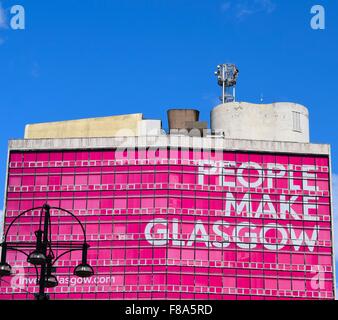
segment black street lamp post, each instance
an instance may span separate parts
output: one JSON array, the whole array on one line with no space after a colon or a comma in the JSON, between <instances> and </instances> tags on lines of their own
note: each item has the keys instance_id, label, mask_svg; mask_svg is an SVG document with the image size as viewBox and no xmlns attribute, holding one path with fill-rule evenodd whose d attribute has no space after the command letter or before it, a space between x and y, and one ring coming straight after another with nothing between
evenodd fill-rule
<instances>
[{"instance_id":1,"label":"black street lamp post","mask_svg":"<svg viewBox=\"0 0 338 320\"><path fill-rule=\"evenodd\" d=\"M42 207L38 207L27 210L18 215L9 225L4 236L4 240L0 245L2 247L0 267L0 277L11 275L11 268L10 264L6 262L6 255L8 250L13 250L21 252L27 256L27 261L34 265L37 275L37 282L39 285L39 292L34 296L38 300L48 300L49 296L45 292L45 288L51 288L57 286L58 282L56 276L52 274L55 270L54 263L62 256L73 251L82 250L82 262L74 268L74 275L81 277L91 277L94 273L93 269L87 262L87 251L89 246L86 240L86 235L85 230L81 222L74 214L67 210L56 207L50 207L47 203ZM51 242L51 219L50 210L52 209L62 211L72 216L80 225L83 232L84 242L75 241L67 242L63 241ZM36 241L32 242L8 242L7 237L10 229L17 220L28 212L41 208L39 230L35 231ZM57 256L54 255L53 248L63 251ZM40 276L37 268L40 267ZM43 230L42 227L42 218L43 220Z\"/></svg>"}]
</instances>

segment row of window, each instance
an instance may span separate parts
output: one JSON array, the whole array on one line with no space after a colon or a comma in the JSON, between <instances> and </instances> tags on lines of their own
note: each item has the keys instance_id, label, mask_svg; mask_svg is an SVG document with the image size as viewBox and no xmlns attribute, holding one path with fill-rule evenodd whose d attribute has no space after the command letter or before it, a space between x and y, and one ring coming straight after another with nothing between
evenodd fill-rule
<instances>
[{"instance_id":1,"label":"row of window","mask_svg":"<svg viewBox=\"0 0 338 320\"><path fill-rule=\"evenodd\" d=\"M308 235L315 231L319 234L318 240L328 240L328 236L331 232L331 224L327 222L313 222L296 220L290 221L282 221L274 219L259 219L235 218L227 217L220 220L219 217L192 217L172 215L150 216L120 216L111 217L109 220L102 220L90 219L84 224L87 235L118 235L121 240L124 235L126 240L139 239L144 233L149 222L154 223L155 228L168 231L162 234L161 239L169 239L176 235L176 239L187 239L193 234L207 233L211 239L215 239L215 236L222 236L215 229L221 230L229 236L241 236L244 230L249 236L256 235L260 232L263 227L266 231L265 238L275 238L284 239L286 229L288 232L288 239L304 239L305 233ZM75 224L69 219L65 222L62 217L51 215L51 224L52 232L62 235L77 234L82 234L82 229ZM11 235L27 236L31 234L31 230L37 227L39 222L39 218L26 217L21 216L11 228ZM168 220L163 220L163 218L171 218Z\"/></svg>"},{"instance_id":2,"label":"row of window","mask_svg":"<svg viewBox=\"0 0 338 320\"><path fill-rule=\"evenodd\" d=\"M275 195L273 194L309 195L314 196L329 197L329 189L324 186L329 184L326 182L317 184L318 189L314 191L300 189L296 190L292 190L286 186L274 186L270 188L263 188L235 186L235 187L213 185L211 184L204 184L171 182L130 182L122 181L115 183L98 183L94 184L86 183L77 183L72 180L61 184L52 182L34 183L20 184L15 182L9 177L8 192L23 192L46 191L91 191L96 190L100 191L109 190L126 190L135 189L141 192L151 189L175 189L203 191L215 191L220 193L229 192L236 192L241 193L250 191L251 194L262 193Z\"/></svg>"},{"instance_id":3,"label":"row of window","mask_svg":"<svg viewBox=\"0 0 338 320\"><path fill-rule=\"evenodd\" d=\"M168 208L169 206L168 200L189 201L188 208L192 208L201 209L208 208L208 204L213 205L217 204L221 205L227 201L231 202L232 208L238 206L248 203L252 203L254 207L258 207L262 202L265 204L290 204L294 206L299 205L310 206L317 205L330 206L330 198L326 197L294 195L278 195L231 193L231 192L218 195L215 193L210 193L199 191L186 191L174 190L170 191L162 190L145 190L141 192L132 190L124 191L114 190L116 191L94 191L56 192L24 193L12 192L7 194L7 200L20 199L24 201L43 199L54 199L64 200L72 198L76 201L80 201L90 204L96 201L96 208L100 208L99 201L119 201L138 201L140 209L140 201L149 201L154 206L160 205L160 201L164 201ZM127 206L132 209L134 206ZM303 206L298 206L297 209L301 208ZM89 209L93 206L87 206Z\"/></svg>"},{"instance_id":4,"label":"row of window","mask_svg":"<svg viewBox=\"0 0 338 320\"><path fill-rule=\"evenodd\" d=\"M305 254L300 252L282 252L252 251L220 250L214 251L181 249L168 249L150 248L122 248L122 246L111 249L96 248L92 245L89 250L89 258L94 266L99 266L102 270L110 266L116 267L120 266L132 269L132 267L139 267L159 269L164 265L180 268L185 266L194 267L196 272L198 271L208 273L209 269L221 271L224 268L234 268L246 270L252 270L256 269L260 270L267 269L263 272L273 271L278 272L290 271L311 272L318 270L331 272L333 268L332 265L332 257L329 252L319 254L314 252ZM81 252L77 251L65 256L59 260L59 265L65 266L76 265L81 258ZM26 257L22 254L10 251L8 255L10 261L14 261L14 265L21 266L26 263Z\"/></svg>"},{"instance_id":5,"label":"row of window","mask_svg":"<svg viewBox=\"0 0 338 320\"><path fill-rule=\"evenodd\" d=\"M134 219L134 217L141 214L145 216L149 219L156 218L156 214L166 218L169 217L175 218L179 215L183 214L196 219L200 219L204 217L209 217L212 219L233 219L233 220L242 216L242 219L248 219L245 215L239 215L233 212L226 216L223 210L197 210L169 208L162 207L162 208L127 209L69 209L85 223L99 223L99 221L110 221L112 216L128 219ZM299 220L296 220L292 217L287 216L282 218L270 217L266 215L261 215L259 218L251 217L249 219L254 225L256 220L259 223L268 221L272 223L288 222L297 226L301 226L303 222L310 226L315 221L307 219L307 216L299 214L298 216ZM331 219L330 215L321 215L316 217L316 223L323 229L331 229ZM11 221L19 214L23 212L24 207L20 210L17 208L13 210L7 207L6 214L7 221ZM40 213L36 212L27 211L26 213L27 217L38 217ZM23 222L27 218L21 218ZM34 206L41 206L39 204Z\"/></svg>"},{"instance_id":6,"label":"row of window","mask_svg":"<svg viewBox=\"0 0 338 320\"><path fill-rule=\"evenodd\" d=\"M198 193L203 195L198 197L206 199L223 199L229 196L244 197L246 191L241 188L224 188L213 186L203 186L183 184L130 184L106 185L74 185L58 186L54 185L32 186L19 186L15 187L9 186L7 190L9 198L17 196L24 198L32 198L32 193L38 193L40 198L44 194L50 198L62 196L69 197L74 192L74 196L83 198L87 192L87 197L91 198L97 196L104 198L115 196L135 196L134 190L138 190L138 195L153 196L157 194L162 195L166 192L168 196L179 197L183 195L194 196ZM294 191L287 189L271 189L249 188L247 193L252 197L254 201L261 201L260 197L264 196L264 201L277 202L284 202L288 200L289 196L297 196L297 198L292 198L293 202L299 203L299 197L311 197L310 200L326 198L324 199L329 204L329 192L323 191L301 191L303 190Z\"/></svg>"},{"instance_id":7,"label":"row of window","mask_svg":"<svg viewBox=\"0 0 338 320\"><path fill-rule=\"evenodd\" d=\"M251 167L249 163L244 163L239 166L232 165L218 166L214 164L207 165L193 162L185 165L161 164L154 164L150 165L142 164L138 165L132 164L123 164L113 163L108 166L100 163L96 166L87 163L83 165L75 163L59 163L59 165L54 167L50 166L37 166L37 163L33 162L24 166L18 164L11 163L9 169L10 174L20 174L25 175L34 174L38 175L49 174L88 174L92 175L103 174L141 174L150 173L193 174L213 176L247 176L260 177L265 179L270 178L303 178L307 180L319 178L319 179L328 178L329 174L328 167L282 165L262 164L252 163Z\"/></svg>"},{"instance_id":8,"label":"row of window","mask_svg":"<svg viewBox=\"0 0 338 320\"><path fill-rule=\"evenodd\" d=\"M61 163L57 166L51 166L46 164L46 166L37 166L38 163L33 162L25 165L17 163L10 163L9 172L14 175L22 175L24 176L33 174L39 176L49 174L63 174L67 175L71 174L86 175L115 174L142 174L163 173L175 175L180 174L186 174L229 177L235 177L239 176L248 177L260 177L265 179L269 178L274 179L278 178L303 179L307 180L316 179L329 179L329 174L328 167L319 167L311 166L311 170L307 167L289 165L278 169L274 168L270 165L262 164L254 164L258 168L249 167L244 169L234 165L223 170L216 166L207 166L196 163L192 163L189 165L168 165L158 164L148 165L142 164L138 165L132 164L124 165L112 163L109 167L96 162L97 167L89 163L85 165L73 163Z\"/></svg>"},{"instance_id":9,"label":"row of window","mask_svg":"<svg viewBox=\"0 0 338 320\"><path fill-rule=\"evenodd\" d=\"M165 265L171 274L197 275L232 276L236 275L261 277L291 279L289 278L308 279L319 274L326 279L333 279L333 268L329 266L315 264L309 265L285 264L279 263L235 262L214 261L210 262L203 260L166 259L167 264L158 263L158 259L149 259L107 260L100 259L96 260L89 260L93 267L99 266L94 273L101 276L114 275L121 273L130 274L150 273L153 274L160 274L164 273L163 268ZM80 260L76 260L75 263L70 263L69 260L59 260L57 264L58 275L69 275L72 271L74 266L78 264ZM15 268L27 268L27 260L15 260ZM33 274L34 270L31 269L27 274ZM69 272L68 266L72 268Z\"/></svg>"},{"instance_id":10,"label":"row of window","mask_svg":"<svg viewBox=\"0 0 338 320\"><path fill-rule=\"evenodd\" d=\"M162 285L150 285L142 284L138 285L132 284L125 284L127 285L113 286L59 286L49 291L54 293L80 293L91 292L93 296L98 293L102 292L106 293L106 297L111 293L120 293L121 296L125 296L128 293L133 293L135 297L140 296L142 292L154 295L157 293L163 292L164 293L163 297L167 297L174 296L173 293L176 293L177 297L181 297L183 300L187 293L188 294L195 295L195 299L199 293L204 293L204 297L207 299L215 294L228 295L233 295L233 299L238 295L274 296L278 297L282 296L289 297L328 298L333 298L333 293L332 289L328 288L324 290L302 290L303 286L301 285L296 285L294 290L292 286L284 285L280 288L277 286L266 289L260 288L251 288L247 285L243 287L230 287L198 286L174 284ZM2 293L17 293L21 291L28 291L30 293L38 292L36 287L23 288L11 287L7 287ZM75 297L75 295L71 294L68 298ZM222 300L222 295L218 297ZM2 295L0 291L0 300Z\"/></svg>"}]
</instances>

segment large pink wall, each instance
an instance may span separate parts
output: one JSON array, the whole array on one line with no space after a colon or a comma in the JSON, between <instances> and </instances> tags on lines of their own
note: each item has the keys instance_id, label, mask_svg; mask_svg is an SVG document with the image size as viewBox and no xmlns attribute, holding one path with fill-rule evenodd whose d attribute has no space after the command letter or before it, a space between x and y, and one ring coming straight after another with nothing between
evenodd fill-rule
<instances>
[{"instance_id":1,"label":"large pink wall","mask_svg":"<svg viewBox=\"0 0 338 320\"><path fill-rule=\"evenodd\" d=\"M80 253L73 253L62 258L57 265L60 286L49 290L52 298L89 299L224 299L333 298L333 271L328 157L320 157L222 152L196 152L185 150L129 151L105 150L92 151L11 152L8 173L6 212L6 225L21 212L48 202L52 206L61 207L73 211L85 225L90 245L89 260L96 274L84 283L72 275L74 266L79 262ZM34 283L34 270L27 264L24 254L10 252L9 261L16 270L16 276L4 278L0 283L0 299L30 299L37 288ZM66 216L59 217L53 210L53 241L82 240L79 226ZM10 233L10 241L33 241L38 212L30 212Z\"/></svg>"}]
</instances>

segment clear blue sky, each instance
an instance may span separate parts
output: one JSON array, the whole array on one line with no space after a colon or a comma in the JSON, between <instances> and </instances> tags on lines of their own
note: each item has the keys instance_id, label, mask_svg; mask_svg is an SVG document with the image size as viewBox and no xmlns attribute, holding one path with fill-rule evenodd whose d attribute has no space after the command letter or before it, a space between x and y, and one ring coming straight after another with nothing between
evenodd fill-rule
<instances>
[{"instance_id":1,"label":"clear blue sky","mask_svg":"<svg viewBox=\"0 0 338 320\"><path fill-rule=\"evenodd\" d=\"M162 118L166 127L165 110L171 107L200 108L202 120L209 120L210 109L217 103L219 92L213 73L216 65L225 62L235 62L240 70L237 94L240 101L259 102L262 94L265 102L286 101L301 103L308 107L310 113L311 141L317 143L328 143L332 145L333 172L338 174L337 86L338 66L338 1L330 0L154 0L113 1L107 0L29 0L0 0L2 11L10 19L8 9L15 4L22 4L26 11L26 29L15 31L5 27L5 22L0 20L0 101L1 119L0 124L0 202L2 204L8 139L23 137L24 125L29 123L128 113L141 112L148 118ZM314 31L310 26L310 8L318 3L326 8L326 29Z\"/></svg>"}]
</instances>

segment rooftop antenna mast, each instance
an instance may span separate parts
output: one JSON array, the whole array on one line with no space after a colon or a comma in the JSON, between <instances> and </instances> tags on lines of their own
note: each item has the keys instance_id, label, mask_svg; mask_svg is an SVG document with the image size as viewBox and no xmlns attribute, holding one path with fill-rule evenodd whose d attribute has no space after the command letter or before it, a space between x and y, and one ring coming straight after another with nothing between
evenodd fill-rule
<instances>
[{"instance_id":1,"label":"rooftop antenna mast","mask_svg":"<svg viewBox=\"0 0 338 320\"><path fill-rule=\"evenodd\" d=\"M236 66L236 65L228 63L224 64L222 64L217 66L217 71L215 71L215 75L217 76L218 83L222 88L222 95L220 98L223 104L229 102L234 102L236 98L236 87L237 79L239 71Z\"/></svg>"}]
</instances>

